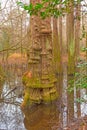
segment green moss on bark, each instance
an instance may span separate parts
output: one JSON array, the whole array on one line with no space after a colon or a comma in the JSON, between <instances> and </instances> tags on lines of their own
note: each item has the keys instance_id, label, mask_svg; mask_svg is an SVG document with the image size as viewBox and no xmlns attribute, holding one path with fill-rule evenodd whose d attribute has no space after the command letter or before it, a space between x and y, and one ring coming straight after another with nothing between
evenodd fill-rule
<instances>
[{"instance_id":1,"label":"green moss on bark","mask_svg":"<svg viewBox=\"0 0 87 130\"><path fill-rule=\"evenodd\" d=\"M42 102L50 102L57 99L58 97L57 90L55 84L57 81L54 75L52 74L44 76L42 78L40 77L35 78L37 77L29 77L26 75L23 76L23 82L25 85L25 91L26 89L24 99L25 104L37 103L40 104Z\"/></svg>"}]
</instances>

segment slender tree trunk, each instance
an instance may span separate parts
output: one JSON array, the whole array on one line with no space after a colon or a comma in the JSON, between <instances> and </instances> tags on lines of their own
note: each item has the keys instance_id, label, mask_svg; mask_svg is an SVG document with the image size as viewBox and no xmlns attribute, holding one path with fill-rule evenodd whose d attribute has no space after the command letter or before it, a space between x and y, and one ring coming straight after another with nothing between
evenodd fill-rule
<instances>
[{"instance_id":1,"label":"slender tree trunk","mask_svg":"<svg viewBox=\"0 0 87 130\"><path fill-rule=\"evenodd\" d=\"M68 86L68 87L72 87L73 89L74 85L74 82L71 83L73 84L68 83L72 80L73 80L74 77L73 76L75 69L75 49L74 34L74 12L73 1L71 0L71 2L69 6L70 6L70 12L71 13L67 14L67 38L68 52L68 70L67 74L68 80L67 78ZM70 92L67 93L68 108L68 122L70 122L74 117L74 91Z\"/></svg>"},{"instance_id":2,"label":"slender tree trunk","mask_svg":"<svg viewBox=\"0 0 87 130\"><path fill-rule=\"evenodd\" d=\"M62 44L62 30L61 29L62 25L61 28L59 23L59 34L58 31L58 25L57 27L58 23L57 24L58 20L57 18L53 18L53 55L54 63L53 61L54 65L54 70L56 75L57 81L57 85L58 95L59 95L58 99L60 103L60 107L61 105L60 109L62 109L61 106L62 108L62 92L63 84L63 80L62 73L63 75L62 61L62 46L61 48ZM60 117L61 122L60 120L61 123L60 124L62 127L63 121L62 123L63 115L63 114L61 110L59 111L61 111L60 114L61 112Z\"/></svg>"},{"instance_id":3,"label":"slender tree trunk","mask_svg":"<svg viewBox=\"0 0 87 130\"><path fill-rule=\"evenodd\" d=\"M59 42L60 46L61 56L62 58L63 50L63 45L62 40L63 42L62 37L63 39L62 34L62 16L60 16L59 19ZM61 10L61 5L59 7ZM61 1L62 1L63 0L61 0Z\"/></svg>"},{"instance_id":4,"label":"slender tree trunk","mask_svg":"<svg viewBox=\"0 0 87 130\"><path fill-rule=\"evenodd\" d=\"M57 23L57 19L55 18L53 18L53 57L54 61L53 59L54 66L54 70L56 75L57 81L57 85L59 96L59 98L61 98L62 92L62 86L60 86L60 80L62 73L62 64L61 51L61 44L59 39L58 30Z\"/></svg>"},{"instance_id":5,"label":"slender tree trunk","mask_svg":"<svg viewBox=\"0 0 87 130\"><path fill-rule=\"evenodd\" d=\"M80 13L80 7L81 9L80 4L77 4L76 9L76 16L75 29L75 62L77 63L79 55L80 47L80 16L81 18Z\"/></svg>"},{"instance_id":6,"label":"slender tree trunk","mask_svg":"<svg viewBox=\"0 0 87 130\"><path fill-rule=\"evenodd\" d=\"M55 73L58 74L62 73L62 69L61 66L62 68L62 64L61 51L61 45L59 37L57 23L57 19L55 18L53 18L53 49L54 63Z\"/></svg>"},{"instance_id":7,"label":"slender tree trunk","mask_svg":"<svg viewBox=\"0 0 87 130\"><path fill-rule=\"evenodd\" d=\"M87 31L86 33L86 50L87 48ZM87 49L86 51L86 62L87 60Z\"/></svg>"},{"instance_id":8,"label":"slender tree trunk","mask_svg":"<svg viewBox=\"0 0 87 130\"><path fill-rule=\"evenodd\" d=\"M76 15L75 19L76 17L75 28L75 63L77 64L80 51L80 16L81 18L80 13L80 4L77 4L76 9ZM81 115L81 108L80 109L81 106L79 105L81 104L77 102L77 117L80 117ZM78 91L76 88L76 98L80 98L80 88ZM80 70L75 70L78 71ZM78 69L78 68L77 67L77 69Z\"/></svg>"},{"instance_id":9,"label":"slender tree trunk","mask_svg":"<svg viewBox=\"0 0 87 130\"><path fill-rule=\"evenodd\" d=\"M68 15L67 13L67 37L68 51L68 74L71 75L74 73L75 65L75 48L74 35L74 17L73 6L71 7L71 11Z\"/></svg>"},{"instance_id":10,"label":"slender tree trunk","mask_svg":"<svg viewBox=\"0 0 87 130\"><path fill-rule=\"evenodd\" d=\"M86 50L87 48L87 31L86 33ZM87 61L87 49L86 51L86 63ZM86 68L86 75L87 73L87 66ZM87 88L86 90L86 95L87 93Z\"/></svg>"}]
</instances>

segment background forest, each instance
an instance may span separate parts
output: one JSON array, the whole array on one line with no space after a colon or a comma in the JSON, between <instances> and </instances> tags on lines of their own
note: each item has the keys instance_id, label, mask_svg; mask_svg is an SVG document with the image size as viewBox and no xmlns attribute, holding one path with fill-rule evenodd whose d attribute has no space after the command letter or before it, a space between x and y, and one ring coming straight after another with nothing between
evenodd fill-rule
<instances>
[{"instance_id":1,"label":"background forest","mask_svg":"<svg viewBox=\"0 0 87 130\"><path fill-rule=\"evenodd\" d=\"M86 130L87 128L86 118L87 112L87 0L63 0L65 1L59 0L29 0L31 1L25 0L20 1L14 0L0 0L0 11L0 115L0 129L4 128L8 130L15 129L22 130L43 130L41 129L50 130L60 130L60 128L64 130L81 130ZM8 118L14 122L8 122ZM11 114L14 113L15 117ZM35 105L29 108L33 104ZM51 102L51 105L48 103ZM27 108L27 110L24 109Z\"/></svg>"}]
</instances>

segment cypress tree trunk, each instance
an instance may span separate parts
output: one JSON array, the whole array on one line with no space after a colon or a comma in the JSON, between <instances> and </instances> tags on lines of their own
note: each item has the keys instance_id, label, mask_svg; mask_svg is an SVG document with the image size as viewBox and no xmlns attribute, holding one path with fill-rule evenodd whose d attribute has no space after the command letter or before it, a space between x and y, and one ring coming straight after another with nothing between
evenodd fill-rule
<instances>
[{"instance_id":1,"label":"cypress tree trunk","mask_svg":"<svg viewBox=\"0 0 87 130\"><path fill-rule=\"evenodd\" d=\"M25 85L25 92L24 101L22 105L27 106L25 105L29 105L33 103L38 103L38 104L43 102L45 103L50 102L57 99L57 92L56 85L57 79L56 81L55 75L53 69L53 65L52 58L53 60L52 47L52 37L51 22L50 18L47 18L43 20L38 16L31 16L30 22L29 39L29 43L28 60L28 68L29 68L28 72L25 73L23 77L23 82ZM36 1L31 0L32 3L35 4L37 3L35 2L40 2L40 0L36 0Z\"/></svg>"}]
</instances>

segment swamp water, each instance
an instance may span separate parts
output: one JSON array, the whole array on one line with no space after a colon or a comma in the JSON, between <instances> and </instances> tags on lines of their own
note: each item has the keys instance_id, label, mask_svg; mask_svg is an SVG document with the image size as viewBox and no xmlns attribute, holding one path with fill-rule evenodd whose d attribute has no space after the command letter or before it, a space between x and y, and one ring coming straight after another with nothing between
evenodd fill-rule
<instances>
[{"instance_id":1,"label":"swamp water","mask_svg":"<svg viewBox=\"0 0 87 130\"><path fill-rule=\"evenodd\" d=\"M39 105L35 105L28 109L22 111L20 107L20 105L23 100L23 92L22 75L27 69L23 68L16 68L16 66L13 70L13 68L9 68L5 69L5 70L7 77L3 84L0 85L0 130L63 130L63 128L67 126L68 122L67 105L67 90L66 92L67 84L67 80L66 69L65 67L64 72L62 76L60 76L58 84L60 87L60 99L55 103L48 104L42 105L44 104ZM86 114L87 114L87 104L83 103L82 105L81 103L81 114L82 116ZM77 117L77 110L76 103L74 103L74 117L78 118ZM85 95L85 90L81 90L81 95L82 97L84 93Z\"/></svg>"}]
</instances>

